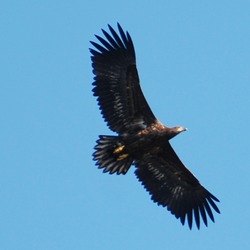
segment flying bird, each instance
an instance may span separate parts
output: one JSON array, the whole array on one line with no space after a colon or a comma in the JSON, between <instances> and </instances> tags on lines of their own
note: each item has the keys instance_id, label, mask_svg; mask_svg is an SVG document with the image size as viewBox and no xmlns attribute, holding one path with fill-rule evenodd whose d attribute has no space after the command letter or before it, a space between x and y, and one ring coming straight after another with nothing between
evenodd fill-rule
<instances>
[{"instance_id":1,"label":"flying bird","mask_svg":"<svg viewBox=\"0 0 250 250\"><path fill-rule=\"evenodd\" d=\"M195 176L186 168L173 149L169 141L181 132L186 131L186 127L178 126L171 128L164 125L156 118L146 100L140 86L139 78L136 66L136 59L134 47L132 40L128 32L124 32L118 22L118 33L108 24L109 32L102 30L104 36L95 35L99 42L90 41L94 48L90 48L94 78L93 87L93 94L96 98L102 115L110 130L118 134L114 136L108 135L100 135L96 145L93 157L98 167L111 174L126 174L132 164L135 166L135 175L149 193L153 201L162 206L167 208L184 225L186 219L191 230L194 220L199 230L201 218L207 227L208 221L208 215L214 223L214 218L212 209L219 213L220 212L215 202L220 202L217 198L201 185Z\"/></svg>"}]
</instances>

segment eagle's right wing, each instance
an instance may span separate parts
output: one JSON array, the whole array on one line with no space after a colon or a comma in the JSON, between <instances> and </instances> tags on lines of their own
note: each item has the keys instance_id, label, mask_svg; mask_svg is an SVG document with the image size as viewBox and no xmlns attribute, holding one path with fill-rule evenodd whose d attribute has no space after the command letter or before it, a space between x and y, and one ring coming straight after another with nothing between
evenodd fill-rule
<instances>
[{"instance_id":1,"label":"eagle's right wing","mask_svg":"<svg viewBox=\"0 0 250 250\"><path fill-rule=\"evenodd\" d=\"M138 73L136 67L136 61L133 43L128 32L125 34L120 25L118 23L119 36L110 25L109 27L111 35L103 30L104 35L106 39L96 36L100 43L91 42L92 44L98 50L91 49L93 72L95 74L93 87L94 96L97 96L98 103L102 112L102 114L110 129L121 134L125 134L131 131L135 132L144 129L154 123L156 119L149 106L143 94L140 86Z\"/></svg>"}]
</instances>

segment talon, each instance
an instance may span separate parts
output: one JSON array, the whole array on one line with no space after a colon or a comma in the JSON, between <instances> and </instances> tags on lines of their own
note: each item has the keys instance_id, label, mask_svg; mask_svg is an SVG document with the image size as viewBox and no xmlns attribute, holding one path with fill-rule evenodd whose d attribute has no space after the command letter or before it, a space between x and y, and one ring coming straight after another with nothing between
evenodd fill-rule
<instances>
[{"instance_id":1,"label":"talon","mask_svg":"<svg viewBox=\"0 0 250 250\"><path fill-rule=\"evenodd\" d=\"M124 154L120 155L117 159L119 161L124 159L128 157L129 154Z\"/></svg>"},{"instance_id":2,"label":"talon","mask_svg":"<svg viewBox=\"0 0 250 250\"><path fill-rule=\"evenodd\" d=\"M119 147L114 150L113 153L119 153L123 150L125 146L123 145Z\"/></svg>"}]
</instances>

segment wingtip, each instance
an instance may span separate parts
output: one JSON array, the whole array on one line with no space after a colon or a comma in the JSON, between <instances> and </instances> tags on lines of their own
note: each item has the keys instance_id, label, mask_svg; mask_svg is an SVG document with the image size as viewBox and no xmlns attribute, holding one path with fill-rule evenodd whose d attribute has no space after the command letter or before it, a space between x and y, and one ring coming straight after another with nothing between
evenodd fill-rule
<instances>
[{"instance_id":1,"label":"wingtip","mask_svg":"<svg viewBox=\"0 0 250 250\"><path fill-rule=\"evenodd\" d=\"M121 27L120 23L117 21L117 26L119 30Z\"/></svg>"}]
</instances>

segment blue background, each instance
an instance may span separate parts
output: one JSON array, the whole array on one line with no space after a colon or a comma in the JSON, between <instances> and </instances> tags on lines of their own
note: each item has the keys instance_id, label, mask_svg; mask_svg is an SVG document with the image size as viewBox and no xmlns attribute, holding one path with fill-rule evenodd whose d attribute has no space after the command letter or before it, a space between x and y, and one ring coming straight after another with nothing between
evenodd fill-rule
<instances>
[{"instance_id":1,"label":"blue background","mask_svg":"<svg viewBox=\"0 0 250 250\"><path fill-rule=\"evenodd\" d=\"M249 150L250 106L250 1L130 1L62 1L3 1L0 5L0 103L0 249L190 249L250 249L249 229L250 215L250 154ZM134 166L126 176L108 175L97 169L92 160L93 147L99 134L111 134L101 117L96 101L91 92L93 77L89 52L90 40L95 40L94 34L101 34L100 28L107 28L108 23L115 27L117 21L131 34L136 50L138 68L143 91L155 115L167 126L182 125L190 129L173 139L172 144L179 156L205 187L222 201L218 204L222 215L215 215L216 224L210 221L207 229L203 224L200 231L183 226L165 209L153 203L148 194L134 176Z\"/></svg>"}]
</instances>

